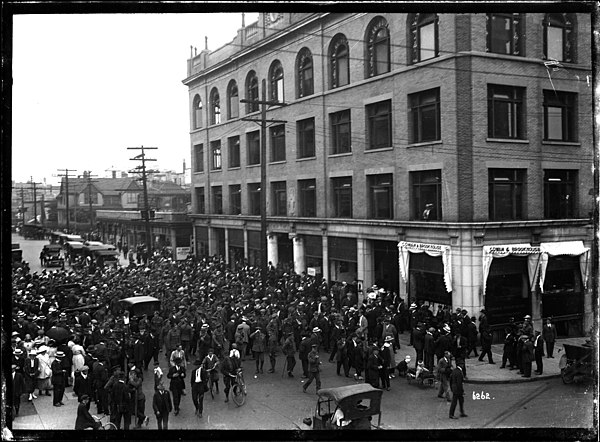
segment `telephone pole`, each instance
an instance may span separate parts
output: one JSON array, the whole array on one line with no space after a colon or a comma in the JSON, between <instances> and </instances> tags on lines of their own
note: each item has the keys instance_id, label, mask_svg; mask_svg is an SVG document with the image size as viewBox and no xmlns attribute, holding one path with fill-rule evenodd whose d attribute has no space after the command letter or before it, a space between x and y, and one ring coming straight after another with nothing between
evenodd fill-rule
<instances>
[{"instance_id":1,"label":"telephone pole","mask_svg":"<svg viewBox=\"0 0 600 442\"><path fill-rule=\"evenodd\" d=\"M154 170L146 170L146 161L156 161L156 159L146 158L145 150L157 150L159 147L147 147L141 146L139 147L127 147L128 150L141 150L142 153L129 160L141 161L141 165L134 168L130 173L137 173L141 174L141 178L137 179L142 181L143 185L144 205L144 209L142 212L142 218L145 224L145 231L147 252L150 253L152 249L152 243L150 225L150 210L148 198L147 179L147 174L155 172Z\"/></svg>"},{"instance_id":2,"label":"telephone pole","mask_svg":"<svg viewBox=\"0 0 600 442\"><path fill-rule=\"evenodd\" d=\"M64 171L64 174L58 174L57 176L61 177L65 177L66 205L66 228L67 232L70 232L70 224L69 217L70 219L69 206L69 189L68 180L70 176L74 178L76 176L72 175L69 175L69 172L75 172L75 170L73 169L58 169L58 171Z\"/></svg>"},{"instance_id":3,"label":"telephone pole","mask_svg":"<svg viewBox=\"0 0 600 442\"><path fill-rule=\"evenodd\" d=\"M251 102L261 104L261 116L260 120L249 118L242 118L243 121L251 121L260 123L261 129L260 163L261 169L261 191L260 195L261 231L261 278L263 294L266 289L268 267L267 256L267 173L266 136L267 122L272 123L288 123L284 120L267 120L266 116L267 106L287 106L287 104L281 101L267 101L266 96L266 81L264 78L261 83L262 87L262 98L260 101L256 100L239 100L243 103Z\"/></svg>"},{"instance_id":4,"label":"telephone pole","mask_svg":"<svg viewBox=\"0 0 600 442\"><path fill-rule=\"evenodd\" d=\"M97 178L97 175L92 175L90 171L84 171L83 179L87 179L87 185L88 201L89 207L90 229L90 234L94 229L94 225L93 221L94 217L93 215L92 200L92 183L98 181L92 180L92 176Z\"/></svg>"},{"instance_id":5,"label":"telephone pole","mask_svg":"<svg viewBox=\"0 0 600 442\"><path fill-rule=\"evenodd\" d=\"M34 223L37 224L37 200L36 185L40 184L42 183L35 182L34 183L33 178L31 175L31 179L28 184L32 186L33 186L33 198L34 218Z\"/></svg>"}]
</instances>

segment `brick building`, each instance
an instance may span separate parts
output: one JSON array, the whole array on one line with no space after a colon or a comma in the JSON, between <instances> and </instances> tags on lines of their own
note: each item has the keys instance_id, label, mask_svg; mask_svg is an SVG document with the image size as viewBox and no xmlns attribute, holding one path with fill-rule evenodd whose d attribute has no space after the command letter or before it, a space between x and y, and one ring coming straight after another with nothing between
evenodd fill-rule
<instances>
[{"instance_id":1,"label":"brick building","mask_svg":"<svg viewBox=\"0 0 600 442\"><path fill-rule=\"evenodd\" d=\"M240 100L260 100L265 79L267 100L284 102L286 106L269 106L266 119L275 121L266 130L268 260L277 265L289 263L298 272L321 274L328 280L354 282L365 288L376 284L431 304L465 308L475 316L485 306L494 325L531 313L537 325L547 316L554 316L561 334L582 334L592 325L591 261L593 196L592 153L591 16L586 13L420 14L388 13L290 13L260 14L258 22L241 28L232 42L216 50L205 49L188 60L188 74L183 83L189 88L193 218L196 254L221 254L232 267L245 259L252 265L259 264L260 240L260 125L242 118L260 119L260 105Z\"/></svg>"}]
</instances>

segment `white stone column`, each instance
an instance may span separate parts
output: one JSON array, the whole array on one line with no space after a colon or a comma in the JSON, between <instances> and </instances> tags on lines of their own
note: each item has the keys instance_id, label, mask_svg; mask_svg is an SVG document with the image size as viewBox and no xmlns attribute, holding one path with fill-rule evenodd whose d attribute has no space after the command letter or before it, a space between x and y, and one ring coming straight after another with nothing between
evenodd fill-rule
<instances>
[{"instance_id":1,"label":"white stone column","mask_svg":"<svg viewBox=\"0 0 600 442\"><path fill-rule=\"evenodd\" d=\"M244 226L243 232L244 252L244 258L246 261L247 262L249 258L248 239L248 231Z\"/></svg>"},{"instance_id":2,"label":"white stone column","mask_svg":"<svg viewBox=\"0 0 600 442\"><path fill-rule=\"evenodd\" d=\"M230 264L229 247L229 229L227 228L224 229L225 241L225 262L228 266Z\"/></svg>"},{"instance_id":3,"label":"white stone column","mask_svg":"<svg viewBox=\"0 0 600 442\"><path fill-rule=\"evenodd\" d=\"M278 239L276 234L268 234L267 237L267 261L272 263L275 268L278 264Z\"/></svg>"},{"instance_id":4,"label":"white stone column","mask_svg":"<svg viewBox=\"0 0 600 442\"><path fill-rule=\"evenodd\" d=\"M304 241L301 236L295 236L293 239L293 249L294 267L294 271L298 274L300 274L306 270L305 259L305 254Z\"/></svg>"},{"instance_id":5,"label":"white stone column","mask_svg":"<svg viewBox=\"0 0 600 442\"><path fill-rule=\"evenodd\" d=\"M329 283L330 279L329 261L328 256L328 239L327 235L323 234L322 239L322 268L323 276Z\"/></svg>"},{"instance_id":6,"label":"white stone column","mask_svg":"<svg viewBox=\"0 0 600 442\"><path fill-rule=\"evenodd\" d=\"M373 245L372 241L358 237L357 242L357 279L363 281L363 290L374 285L373 264Z\"/></svg>"},{"instance_id":7,"label":"white stone column","mask_svg":"<svg viewBox=\"0 0 600 442\"><path fill-rule=\"evenodd\" d=\"M209 226L208 229L208 239L209 255L212 256L218 254L218 240L216 232L214 228Z\"/></svg>"}]
</instances>

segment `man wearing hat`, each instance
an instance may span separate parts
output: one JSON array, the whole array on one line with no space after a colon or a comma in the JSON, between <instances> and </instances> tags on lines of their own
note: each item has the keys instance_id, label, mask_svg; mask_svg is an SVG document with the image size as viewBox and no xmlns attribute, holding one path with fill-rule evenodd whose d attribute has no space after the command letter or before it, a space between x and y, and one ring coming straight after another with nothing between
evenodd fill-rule
<instances>
[{"instance_id":1,"label":"man wearing hat","mask_svg":"<svg viewBox=\"0 0 600 442\"><path fill-rule=\"evenodd\" d=\"M173 395L173 405L175 410L174 414L177 415L179 414L179 410L181 398L182 393L185 387L184 382L186 372L185 368L181 364L181 358L175 358L174 361L175 365L170 367L167 377L171 380L169 388Z\"/></svg>"},{"instance_id":2,"label":"man wearing hat","mask_svg":"<svg viewBox=\"0 0 600 442\"><path fill-rule=\"evenodd\" d=\"M544 346L544 341L539 330L536 330L534 333L535 336L533 344L534 348L534 353L536 365L536 369L535 373L539 375L543 374L543 366Z\"/></svg>"},{"instance_id":3,"label":"man wearing hat","mask_svg":"<svg viewBox=\"0 0 600 442\"><path fill-rule=\"evenodd\" d=\"M67 370L65 370L63 366L62 361L65 357L65 353L60 350L56 352L55 359L52 363L51 367L52 371L53 399L53 405L57 407L64 405L62 400L66 386Z\"/></svg>"},{"instance_id":4,"label":"man wearing hat","mask_svg":"<svg viewBox=\"0 0 600 442\"><path fill-rule=\"evenodd\" d=\"M295 355L296 351L296 347L294 337L292 331L288 331L285 336L285 340L282 349L283 352L286 357L286 369L289 377L294 377L293 370L296 364Z\"/></svg>"},{"instance_id":5,"label":"man wearing hat","mask_svg":"<svg viewBox=\"0 0 600 442\"><path fill-rule=\"evenodd\" d=\"M172 403L170 394L165 388L162 382L159 382L155 388L155 392L153 398L153 409L157 420L158 430L168 430L168 420L169 414L172 410Z\"/></svg>"},{"instance_id":6,"label":"man wearing hat","mask_svg":"<svg viewBox=\"0 0 600 442\"><path fill-rule=\"evenodd\" d=\"M319 365L321 364L320 359L318 352L318 344L312 343L311 345L312 349L308 355L308 361L309 367L308 372L309 376L307 381L303 387L303 392L307 393L307 389L314 379L316 382L316 391L321 390L320 369Z\"/></svg>"},{"instance_id":7,"label":"man wearing hat","mask_svg":"<svg viewBox=\"0 0 600 442\"><path fill-rule=\"evenodd\" d=\"M202 418L203 408L204 393L208 391L208 387L209 373L204 364L197 360L193 364L197 367L192 371L190 381L191 386L192 398L195 408L195 414Z\"/></svg>"},{"instance_id":8,"label":"man wearing hat","mask_svg":"<svg viewBox=\"0 0 600 442\"><path fill-rule=\"evenodd\" d=\"M89 367L85 364L82 368L75 373L75 379L73 388L73 392L77 395L79 401L81 402L81 396L85 395L91 398L93 393L92 380L89 374Z\"/></svg>"},{"instance_id":9,"label":"man wearing hat","mask_svg":"<svg viewBox=\"0 0 600 442\"><path fill-rule=\"evenodd\" d=\"M77 412L77 416L75 426L75 430L84 430L90 428L96 430L100 428L101 424L100 422L95 420L89 412L89 408L90 398L88 395L82 395L79 401L80 402L78 408Z\"/></svg>"},{"instance_id":10,"label":"man wearing hat","mask_svg":"<svg viewBox=\"0 0 600 442\"><path fill-rule=\"evenodd\" d=\"M555 342L557 338L557 332L556 327L552 321L552 317L548 317L543 327L542 332L542 337L546 345L546 358L553 358L553 354Z\"/></svg>"},{"instance_id":11,"label":"man wearing hat","mask_svg":"<svg viewBox=\"0 0 600 442\"><path fill-rule=\"evenodd\" d=\"M458 402L460 409L460 417L467 417L464 411L464 390L463 383L464 379L462 367L458 365L451 371L450 377L450 387L452 391L452 399L449 412L449 419L458 419L454 414Z\"/></svg>"},{"instance_id":12,"label":"man wearing hat","mask_svg":"<svg viewBox=\"0 0 600 442\"><path fill-rule=\"evenodd\" d=\"M28 354L29 357L24 361L23 371L26 389L25 392L29 394L28 401L33 401L31 400L38 397L34 394L36 386L37 378L39 370L39 362L37 358L36 359L37 353L36 349L31 349Z\"/></svg>"},{"instance_id":13,"label":"man wearing hat","mask_svg":"<svg viewBox=\"0 0 600 442\"><path fill-rule=\"evenodd\" d=\"M450 388L450 376L452 372L452 356L450 351L444 351L442 358L438 362L437 369L438 367L438 375L440 382L440 386L438 392L438 398L444 398L444 396L449 403L451 401Z\"/></svg>"},{"instance_id":14,"label":"man wearing hat","mask_svg":"<svg viewBox=\"0 0 600 442\"><path fill-rule=\"evenodd\" d=\"M92 385L96 402L97 410L98 414L108 414L109 410L108 401L108 396L107 392L104 388L109 378L108 371L104 357L99 358L94 355L93 357L94 361L92 367Z\"/></svg>"},{"instance_id":15,"label":"man wearing hat","mask_svg":"<svg viewBox=\"0 0 600 442\"><path fill-rule=\"evenodd\" d=\"M14 408L15 413L14 416L18 416L19 410L20 408L21 396L25 391L26 388L23 375L18 369L17 365L13 363L11 366L12 377L13 399L12 405Z\"/></svg>"},{"instance_id":16,"label":"man wearing hat","mask_svg":"<svg viewBox=\"0 0 600 442\"><path fill-rule=\"evenodd\" d=\"M22 348L18 347L13 351L12 364L18 365L17 366L17 370L21 373L23 373L23 369L26 355L25 354Z\"/></svg>"},{"instance_id":17,"label":"man wearing hat","mask_svg":"<svg viewBox=\"0 0 600 442\"><path fill-rule=\"evenodd\" d=\"M253 341L252 347L252 351L255 359L256 369L255 374L263 373L264 359L264 353L266 349L266 336L262 329L259 327L249 336Z\"/></svg>"},{"instance_id":18,"label":"man wearing hat","mask_svg":"<svg viewBox=\"0 0 600 442\"><path fill-rule=\"evenodd\" d=\"M531 336L533 336L533 330L532 319L530 315L525 315L524 320L522 327L522 331L524 335Z\"/></svg>"}]
</instances>

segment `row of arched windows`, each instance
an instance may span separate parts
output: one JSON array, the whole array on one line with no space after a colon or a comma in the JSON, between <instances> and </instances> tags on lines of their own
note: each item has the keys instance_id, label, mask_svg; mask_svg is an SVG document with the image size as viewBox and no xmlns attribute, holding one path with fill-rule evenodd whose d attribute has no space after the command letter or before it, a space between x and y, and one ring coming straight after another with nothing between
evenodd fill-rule
<instances>
[{"instance_id":1,"label":"row of arched windows","mask_svg":"<svg viewBox=\"0 0 600 442\"><path fill-rule=\"evenodd\" d=\"M487 14L487 44L485 49L489 52L523 56L524 14ZM438 15L434 13L418 14L408 14L407 21L409 63L417 63L439 56L439 44ZM572 13L546 14L543 22L544 30L544 58L568 62L575 62L575 40L574 26L575 18ZM383 16L377 16L371 20L366 30L364 40L365 78L369 78L390 72L391 66L389 24ZM350 46L345 35L339 32L332 39L328 49L329 87L333 89L350 84ZM295 69L296 98L302 98L314 94L313 56L309 48L303 47L296 56ZM267 100L284 102L284 70L280 60L274 60L269 68L267 86ZM246 113L259 111L259 82L256 72L252 70L246 76L244 87L246 98ZM227 120L240 117L238 84L232 79L227 86ZM222 120L220 95L216 87L211 90L209 97L209 125L220 124ZM203 108L201 96L195 95L193 102L193 129L203 128L202 114Z\"/></svg>"}]
</instances>

